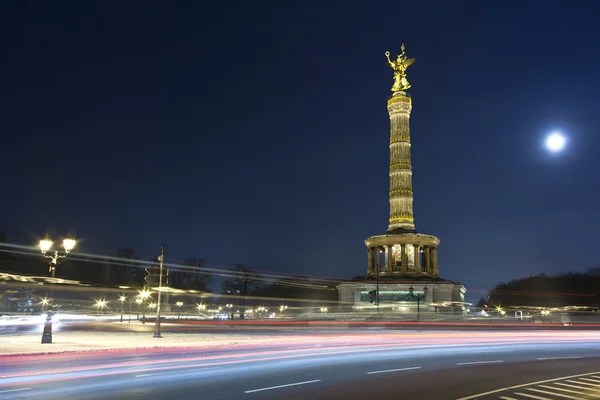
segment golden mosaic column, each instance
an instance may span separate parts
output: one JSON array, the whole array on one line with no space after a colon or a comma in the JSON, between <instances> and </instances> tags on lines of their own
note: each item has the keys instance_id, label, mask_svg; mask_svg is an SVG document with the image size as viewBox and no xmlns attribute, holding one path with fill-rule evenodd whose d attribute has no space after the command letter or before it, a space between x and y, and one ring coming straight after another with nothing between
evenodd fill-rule
<instances>
[{"instance_id":1,"label":"golden mosaic column","mask_svg":"<svg viewBox=\"0 0 600 400\"><path fill-rule=\"evenodd\" d=\"M388 233L410 233L415 232L413 210L412 173L410 136L409 123L412 106L411 98L404 91L397 91L388 101L387 106L390 118L390 198L390 213Z\"/></svg>"}]
</instances>

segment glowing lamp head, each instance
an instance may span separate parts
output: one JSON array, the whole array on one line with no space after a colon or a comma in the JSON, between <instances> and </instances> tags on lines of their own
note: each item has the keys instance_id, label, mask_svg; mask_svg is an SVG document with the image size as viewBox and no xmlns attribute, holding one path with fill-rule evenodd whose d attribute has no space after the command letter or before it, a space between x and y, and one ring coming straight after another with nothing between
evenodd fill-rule
<instances>
[{"instance_id":1,"label":"glowing lamp head","mask_svg":"<svg viewBox=\"0 0 600 400\"><path fill-rule=\"evenodd\" d=\"M54 243L50 240L46 238L47 239L40 240L39 245L40 249L42 253L45 253L50 250L53 244Z\"/></svg>"},{"instance_id":2,"label":"glowing lamp head","mask_svg":"<svg viewBox=\"0 0 600 400\"><path fill-rule=\"evenodd\" d=\"M76 240L68 238L63 240L63 245L67 253L71 251L75 246L76 244Z\"/></svg>"},{"instance_id":3,"label":"glowing lamp head","mask_svg":"<svg viewBox=\"0 0 600 400\"><path fill-rule=\"evenodd\" d=\"M126 298L124 295L121 295L119 298L120 301L123 302L127 299Z\"/></svg>"},{"instance_id":4,"label":"glowing lamp head","mask_svg":"<svg viewBox=\"0 0 600 400\"><path fill-rule=\"evenodd\" d=\"M549 135L546 139L545 144L548 150L555 153L561 151L565 146L566 142L566 138L561 134L557 132L554 132Z\"/></svg>"}]
</instances>

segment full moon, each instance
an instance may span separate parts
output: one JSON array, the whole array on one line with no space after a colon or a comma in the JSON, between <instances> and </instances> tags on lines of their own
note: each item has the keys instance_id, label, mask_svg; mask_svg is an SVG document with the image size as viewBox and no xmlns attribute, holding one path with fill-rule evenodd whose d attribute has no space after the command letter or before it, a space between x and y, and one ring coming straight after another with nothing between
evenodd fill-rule
<instances>
[{"instance_id":1,"label":"full moon","mask_svg":"<svg viewBox=\"0 0 600 400\"><path fill-rule=\"evenodd\" d=\"M562 150L565 146L566 142L566 139L561 133L555 132L547 136L545 143L545 147L552 152L558 152Z\"/></svg>"}]
</instances>

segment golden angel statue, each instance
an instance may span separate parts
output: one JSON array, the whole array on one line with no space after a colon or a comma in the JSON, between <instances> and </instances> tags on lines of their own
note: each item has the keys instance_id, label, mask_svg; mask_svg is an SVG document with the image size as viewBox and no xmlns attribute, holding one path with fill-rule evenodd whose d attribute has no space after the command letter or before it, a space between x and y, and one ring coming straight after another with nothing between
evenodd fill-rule
<instances>
[{"instance_id":1,"label":"golden angel statue","mask_svg":"<svg viewBox=\"0 0 600 400\"><path fill-rule=\"evenodd\" d=\"M396 60L392 61L389 56L391 55L389 51L384 52L388 60L388 64L394 71L394 83L391 90L394 92L401 91L405 90L411 87L411 86L406 77L406 69L415 62L415 58L408 59L406 56L404 43L402 43L401 48L402 53L398 55Z\"/></svg>"}]
</instances>

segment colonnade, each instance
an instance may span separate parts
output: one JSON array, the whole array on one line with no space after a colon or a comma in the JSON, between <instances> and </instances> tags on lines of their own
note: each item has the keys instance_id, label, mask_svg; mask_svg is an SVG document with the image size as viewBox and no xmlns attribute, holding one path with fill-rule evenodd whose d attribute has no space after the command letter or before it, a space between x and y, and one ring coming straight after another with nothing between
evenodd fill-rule
<instances>
[{"instance_id":1,"label":"colonnade","mask_svg":"<svg viewBox=\"0 0 600 400\"><path fill-rule=\"evenodd\" d=\"M379 273L403 273L407 274L414 273L420 273L435 276L439 275L437 251L437 247L424 245L412 244L402 244L398 245L388 245L372 247L368 247L368 273L373 274L378 270ZM408 257L411 252L412 257Z\"/></svg>"}]
</instances>

